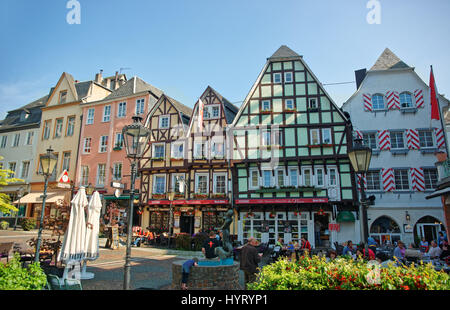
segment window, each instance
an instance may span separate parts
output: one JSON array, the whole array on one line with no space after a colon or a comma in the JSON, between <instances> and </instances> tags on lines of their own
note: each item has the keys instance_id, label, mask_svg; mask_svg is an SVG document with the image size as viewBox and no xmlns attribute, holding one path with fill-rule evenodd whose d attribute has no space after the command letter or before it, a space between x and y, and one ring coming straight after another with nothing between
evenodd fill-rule
<instances>
[{"instance_id":1,"label":"window","mask_svg":"<svg viewBox=\"0 0 450 310\"><path fill-rule=\"evenodd\" d=\"M84 138L83 148L83 152L84 154L88 154L91 153L92 138Z\"/></svg>"},{"instance_id":2,"label":"window","mask_svg":"<svg viewBox=\"0 0 450 310\"><path fill-rule=\"evenodd\" d=\"M278 169L277 171L276 169L277 183L278 188L286 186L285 185L285 178L284 169Z\"/></svg>"},{"instance_id":3,"label":"window","mask_svg":"<svg viewBox=\"0 0 450 310\"><path fill-rule=\"evenodd\" d=\"M262 131L262 145L265 146L270 146L271 144L271 132L267 130L263 130L265 131Z\"/></svg>"},{"instance_id":4,"label":"window","mask_svg":"<svg viewBox=\"0 0 450 310\"><path fill-rule=\"evenodd\" d=\"M81 172L82 171L81 185L83 186L87 186L89 183L89 166L82 166Z\"/></svg>"},{"instance_id":5,"label":"window","mask_svg":"<svg viewBox=\"0 0 450 310\"><path fill-rule=\"evenodd\" d=\"M262 111L271 111L271 104L270 100L266 100L262 101Z\"/></svg>"},{"instance_id":6,"label":"window","mask_svg":"<svg viewBox=\"0 0 450 310\"><path fill-rule=\"evenodd\" d=\"M138 115L144 114L145 104L145 100L143 97L142 99L138 99L136 102L136 109L135 114Z\"/></svg>"},{"instance_id":7,"label":"window","mask_svg":"<svg viewBox=\"0 0 450 310\"><path fill-rule=\"evenodd\" d=\"M125 117L126 115L126 102L122 102L118 104L117 117L120 118Z\"/></svg>"},{"instance_id":8,"label":"window","mask_svg":"<svg viewBox=\"0 0 450 310\"><path fill-rule=\"evenodd\" d=\"M213 189L215 194L226 194L226 174L214 174L214 180Z\"/></svg>"},{"instance_id":9,"label":"window","mask_svg":"<svg viewBox=\"0 0 450 310\"><path fill-rule=\"evenodd\" d=\"M90 110L89 108L87 114L86 123L87 125L95 123L94 122L94 116L95 110L94 108L90 108Z\"/></svg>"},{"instance_id":10,"label":"window","mask_svg":"<svg viewBox=\"0 0 450 310\"><path fill-rule=\"evenodd\" d=\"M262 184L263 182L263 187L271 187L272 185L272 171L268 170L263 170L263 177Z\"/></svg>"},{"instance_id":11,"label":"window","mask_svg":"<svg viewBox=\"0 0 450 310\"><path fill-rule=\"evenodd\" d=\"M169 128L170 122L170 116L160 116L159 119L159 128L161 129L165 129Z\"/></svg>"},{"instance_id":12,"label":"window","mask_svg":"<svg viewBox=\"0 0 450 310\"><path fill-rule=\"evenodd\" d=\"M319 145L320 143L319 129L311 129L310 132L310 144L313 145Z\"/></svg>"},{"instance_id":13,"label":"window","mask_svg":"<svg viewBox=\"0 0 450 310\"><path fill-rule=\"evenodd\" d=\"M67 98L67 91L65 90L60 92L59 100L59 104L64 104L66 102Z\"/></svg>"},{"instance_id":14,"label":"window","mask_svg":"<svg viewBox=\"0 0 450 310\"><path fill-rule=\"evenodd\" d=\"M331 186L337 186L337 169L335 168L328 168L328 185Z\"/></svg>"},{"instance_id":15,"label":"window","mask_svg":"<svg viewBox=\"0 0 450 310\"><path fill-rule=\"evenodd\" d=\"M196 174L196 178L195 191L197 193L203 194L207 194L208 192L208 175L206 174Z\"/></svg>"},{"instance_id":16,"label":"window","mask_svg":"<svg viewBox=\"0 0 450 310\"><path fill-rule=\"evenodd\" d=\"M62 169L65 170L69 171L70 167L70 164L71 152L64 152L63 155L63 162Z\"/></svg>"},{"instance_id":17,"label":"window","mask_svg":"<svg viewBox=\"0 0 450 310\"><path fill-rule=\"evenodd\" d=\"M57 138L61 137L63 128L63 120L62 118L60 119L56 119L55 132L54 137Z\"/></svg>"},{"instance_id":18,"label":"window","mask_svg":"<svg viewBox=\"0 0 450 310\"><path fill-rule=\"evenodd\" d=\"M425 186L426 189L434 189L436 188L436 184L438 180L438 177L437 170L432 168L430 169L423 169L424 174Z\"/></svg>"},{"instance_id":19,"label":"window","mask_svg":"<svg viewBox=\"0 0 450 310\"><path fill-rule=\"evenodd\" d=\"M73 136L74 132L75 122L75 117L73 116L68 118L67 130L67 134L65 135L69 136Z\"/></svg>"},{"instance_id":20,"label":"window","mask_svg":"<svg viewBox=\"0 0 450 310\"><path fill-rule=\"evenodd\" d=\"M29 161L25 161L23 162L22 163L21 178L24 179L26 179L27 178L29 173L30 163Z\"/></svg>"},{"instance_id":21,"label":"window","mask_svg":"<svg viewBox=\"0 0 450 310\"><path fill-rule=\"evenodd\" d=\"M165 191L166 181L166 176L164 175L155 175L154 180L153 193L156 194L163 194L167 191Z\"/></svg>"},{"instance_id":22,"label":"window","mask_svg":"<svg viewBox=\"0 0 450 310\"><path fill-rule=\"evenodd\" d=\"M323 128L322 131L322 143L325 144L332 144L331 131L331 129L329 128Z\"/></svg>"},{"instance_id":23,"label":"window","mask_svg":"<svg viewBox=\"0 0 450 310\"><path fill-rule=\"evenodd\" d=\"M366 175L367 186L367 190L369 191L374 190L381 190L380 175L380 170L376 170L372 171L368 171Z\"/></svg>"},{"instance_id":24,"label":"window","mask_svg":"<svg viewBox=\"0 0 450 310\"><path fill-rule=\"evenodd\" d=\"M274 79L273 83L281 83L281 73L274 73L273 78Z\"/></svg>"},{"instance_id":25,"label":"window","mask_svg":"<svg viewBox=\"0 0 450 310\"><path fill-rule=\"evenodd\" d=\"M51 120L48 120L44 122L43 136L43 140L48 140L50 136L51 126Z\"/></svg>"},{"instance_id":26,"label":"window","mask_svg":"<svg viewBox=\"0 0 450 310\"><path fill-rule=\"evenodd\" d=\"M31 131L27 133L26 145L32 145L33 143L34 132L32 131Z\"/></svg>"},{"instance_id":27,"label":"window","mask_svg":"<svg viewBox=\"0 0 450 310\"><path fill-rule=\"evenodd\" d=\"M8 165L8 169L12 171L12 172L9 176L9 177L13 177L15 175L16 171L16 162L10 162Z\"/></svg>"},{"instance_id":28,"label":"window","mask_svg":"<svg viewBox=\"0 0 450 310\"><path fill-rule=\"evenodd\" d=\"M210 115L209 106L204 106L203 111L203 118L205 119L209 119L210 117Z\"/></svg>"},{"instance_id":29,"label":"window","mask_svg":"<svg viewBox=\"0 0 450 310\"><path fill-rule=\"evenodd\" d=\"M207 147L206 142L195 142L194 147L194 157L198 159L206 158L207 151Z\"/></svg>"},{"instance_id":30,"label":"window","mask_svg":"<svg viewBox=\"0 0 450 310\"><path fill-rule=\"evenodd\" d=\"M292 83L293 81L293 73L291 72L285 72L285 83Z\"/></svg>"},{"instance_id":31,"label":"window","mask_svg":"<svg viewBox=\"0 0 450 310\"><path fill-rule=\"evenodd\" d=\"M372 150L376 150L378 147L376 133L363 133L363 144L368 147L372 149Z\"/></svg>"},{"instance_id":32,"label":"window","mask_svg":"<svg viewBox=\"0 0 450 310\"><path fill-rule=\"evenodd\" d=\"M259 175L258 170L250 170L250 183L249 188L252 189L257 189L259 186Z\"/></svg>"},{"instance_id":33,"label":"window","mask_svg":"<svg viewBox=\"0 0 450 310\"><path fill-rule=\"evenodd\" d=\"M102 121L104 122L108 122L110 121L111 111L111 107L112 106L108 105L104 107L103 112L103 117Z\"/></svg>"},{"instance_id":34,"label":"window","mask_svg":"<svg viewBox=\"0 0 450 310\"><path fill-rule=\"evenodd\" d=\"M113 180L121 180L122 178L122 163L114 163L113 168Z\"/></svg>"},{"instance_id":35,"label":"window","mask_svg":"<svg viewBox=\"0 0 450 310\"><path fill-rule=\"evenodd\" d=\"M182 143L173 143L172 146L171 153L171 157L174 158L184 158L184 144Z\"/></svg>"},{"instance_id":36,"label":"window","mask_svg":"<svg viewBox=\"0 0 450 310\"><path fill-rule=\"evenodd\" d=\"M153 158L164 158L165 156L165 144L163 143L161 144L153 144Z\"/></svg>"},{"instance_id":37,"label":"window","mask_svg":"<svg viewBox=\"0 0 450 310\"><path fill-rule=\"evenodd\" d=\"M286 99L285 102L285 109L288 110L294 110L294 100L292 99Z\"/></svg>"},{"instance_id":38,"label":"window","mask_svg":"<svg viewBox=\"0 0 450 310\"><path fill-rule=\"evenodd\" d=\"M107 151L108 143L108 136L101 136L100 138L99 153L103 153Z\"/></svg>"},{"instance_id":39,"label":"window","mask_svg":"<svg viewBox=\"0 0 450 310\"><path fill-rule=\"evenodd\" d=\"M411 94L407 92L404 92L399 95L400 103L401 108L409 108L413 107L413 103Z\"/></svg>"},{"instance_id":40,"label":"window","mask_svg":"<svg viewBox=\"0 0 450 310\"><path fill-rule=\"evenodd\" d=\"M290 186L293 186L297 187L298 185L298 169L294 168L296 169L291 168L290 170L289 168L289 174Z\"/></svg>"},{"instance_id":41,"label":"window","mask_svg":"<svg viewBox=\"0 0 450 310\"><path fill-rule=\"evenodd\" d=\"M420 130L419 132L418 130L420 146L422 148L429 148L434 147L433 132L430 130Z\"/></svg>"},{"instance_id":42,"label":"window","mask_svg":"<svg viewBox=\"0 0 450 310\"><path fill-rule=\"evenodd\" d=\"M309 109L315 110L313 109L318 109L317 99L315 98L310 98L308 102L309 102Z\"/></svg>"},{"instance_id":43,"label":"window","mask_svg":"<svg viewBox=\"0 0 450 310\"><path fill-rule=\"evenodd\" d=\"M211 154L212 158L223 158L224 156L224 143L215 141L212 142L211 150Z\"/></svg>"},{"instance_id":44,"label":"window","mask_svg":"<svg viewBox=\"0 0 450 310\"><path fill-rule=\"evenodd\" d=\"M276 145L280 146L284 145L283 142L283 134L281 130L276 130L274 131L273 132L273 144Z\"/></svg>"},{"instance_id":45,"label":"window","mask_svg":"<svg viewBox=\"0 0 450 310\"><path fill-rule=\"evenodd\" d=\"M324 173L324 169L322 168L316 168L315 170L316 180L316 184L318 187L322 187L325 186Z\"/></svg>"},{"instance_id":46,"label":"window","mask_svg":"<svg viewBox=\"0 0 450 310\"><path fill-rule=\"evenodd\" d=\"M17 147L19 146L20 138L20 134L18 133L17 132L14 136L12 147Z\"/></svg>"},{"instance_id":47,"label":"window","mask_svg":"<svg viewBox=\"0 0 450 310\"><path fill-rule=\"evenodd\" d=\"M311 169L309 168L304 168L302 169L303 181L303 185L306 186L312 186L313 184L312 180L312 176Z\"/></svg>"},{"instance_id":48,"label":"window","mask_svg":"<svg viewBox=\"0 0 450 310\"><path fill-rule=\"evenodd\" d=\"M0 147L3 148L5 148L7 143L7 136L2 136L1 141Z\"/></svg>"},{"instance_id":49,"label":"window","mask_svg":"<svg viewBox=\"0 0 450 310\"><path fill-rule=\"evenodd\" d=\"M391 146L392 149L403 149L405 148L404 139L404 132L402 131L398 131L400 132L390 132Z\"/></svg>"},{"instance_id":50,"label":"window","mask_svg":"<svg viewBox=\"0 0 450 310\"><path fill-rule=\"evenodd\" d=\"M172 175L172 186L175 193L184 193L185 191L185 176L182 174L176 174Z\"/></svg>"},{"instance_id":51,"label":"window","mask_svg":"<svg viewBox=\"0 0 450 310\"><path fill-rule=\"evenodd\" d=\"M116 133L115 138L115 147L122 147L123 145L123 135L120 131L119 133Z\"/></svg>"},{"instance_id":52,"label":"window","mask_svg":"<svg viewBox=\"0 0 450 310\"><path fill-rule=\"evenodd\" d=\"M372 96L372 104L373 110L378 110L385 109L384 100L384 99L383 95L377 94L376 94Z\"/></svg>"},{"instance_id":53,"label":"window","mask_svg":"<svg viewBox=\"0 0 450 310\"><path fill-rule=\"evenodd\" d=\"M97 175L97 186L103 186L105 185L106 175L106 164L98 164Z\"/></svg>"},{"instance_id":54,"label":"window","mask_svg":"<svg viewBox=\"0 0 450 310\"><path fill-rule=\"evenodd\" d=\"M394 169L395 185L395 189L398 190L408 190L409 188L409 176L408 169Z\"/></svg>"},{"instance_id":55,"label":"window","mask_svg":"<svg viewBox=\"0 0 450 310\"><path fill-rule=\"evenodd\" d=\"M220 107L218 106L213 106L211 107L212 109L212 116L213 120L215 118L219 118L220 116Z\"/></svg>"}]
</instances>

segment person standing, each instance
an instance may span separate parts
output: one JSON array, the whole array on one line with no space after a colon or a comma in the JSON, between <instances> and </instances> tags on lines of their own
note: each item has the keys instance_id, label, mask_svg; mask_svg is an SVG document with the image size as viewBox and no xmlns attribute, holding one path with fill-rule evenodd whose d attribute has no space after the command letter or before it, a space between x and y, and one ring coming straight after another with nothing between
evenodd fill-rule
<instances>
[{"instance_id":1,"label":"person standing","mask_svg":"<svg viewBox=\"0 0 450 310\"><path fill-rule=\"evenodd\" d=\"M439 235L437 241L438 246L442 248L442 247L444 243L444 242L448 242L447 238L446 237L442 231L438 233L440 234Z\"/></svg>"},{"instance_id":2,"label":"person standing","mask_svg":"<svg viewBox=\"0 0 450 310\"><path fill-rule=\"evenodd\" d=\"M205 241L202 248L202 252L208 260L209 259L213 259L217 257L217 255L215 253L215 248L219 246L219 241L216 237L216 235L214 231L211 231L209 234L209 238L206 240Z\"/></svg>"},{"instance_id":3,"label":"person standing","mask_svg":"<svg viewBox=\"0 0 450 310\"><path fill-rule=\"evenodd\" d=\"M254 238L252 237L248 239L248 243L242 247L240 258L240 270L243 270L244 274L245 282L245 287L247 290L247 285L252 282L256 281L257 272L259 262L261 261L262 253L258 253L257 247L260 243Z\"/></svg>"},{"instance_id":4,"label":"person standing","mask_svg":"<svg viewBox=\"0 0 450 310\"><path fill-rule=\"evenodd\" d=\"M375 255L376 253L377 243L375 239L373 237L369 236L367 240L368 242L368 248L372 250Z\"/></svg>"},{"instance_id":5,"label":"person standing","mask_svg":"<svg viewBox=\"0 0 450 310\"><path fill-rule=\"evenodd\" d=\"M429 244L426 240L425 237L422 237L422 240L420 242L420 249L422 253L427 253L429 249Z\"/></svg>"},{"instance_id":6,"label":"person standing","mask_svg":"<svg viewBox=\"0 0 450 310\"><path fill-rule=\"evenodd\" d=\"M317 246L320 247L321 245L321 233L322 223L318 220L316 220L315 223L314 228L315 234L315 238Z\"/></svg>"},{"instance_id":7,"label":"person standing","mask_svg":"<svg viewBox=\"0 0 450 310\"><path fill-rule=\"evenodd\" d=\"M197 257L193 257L195 258L186 261L182 266L182 278L181 289L183 290L187 290L187 284L190 271L191 267L193 266L197 266L198 264L198 259Z\"/></svg>"}]
</instances>

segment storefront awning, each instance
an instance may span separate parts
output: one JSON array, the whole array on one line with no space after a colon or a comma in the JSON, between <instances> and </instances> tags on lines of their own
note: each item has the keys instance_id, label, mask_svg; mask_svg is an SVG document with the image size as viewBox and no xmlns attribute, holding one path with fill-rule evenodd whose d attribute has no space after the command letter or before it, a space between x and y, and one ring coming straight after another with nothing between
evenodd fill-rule
<instances>
[{"instance_id":1,"label":"storefront awning","mask_svg":"<svg viewBox=\"0 0 450 310\"><path fill-rule=\"evenodd\" d=\"M328 203L328 198L300 198L272 199L268 198L270 199L236 199L236 204L301 204L322 203Z\"/></svg>"},{"instance_id":2,"label":"storefront awning","mask_svg":"<svg viewBox=\"0 0 450 310\"><path fill-rule=\"evenodd\" d=\"M217 199L215 200L173 200L172 204L175 205L207 205L224 204L228 204L230 200L226 199ZM151 200L147 201L148 205L170 205L172 201L166 200Z\"/></svg>"},{"instance_id":3,"label":"storefront awning","mask_svg":"<svg viewBox=\"0 0 450 310\"><path fill-rule=\"evenodd\" d=\"M336 221L337 222L355 222L355 218L352 212L348 211L340 211L337 216Z\"/></svg>"},{"instance_id":4,"label":"storefront awning","mask_svg":"<svg viewBox=\"0 0 450 310\"><path fill-rule=\"evenodd\" d=\"M117 198L116 196L104 196L104 199L107 200L129 200L130 198L129 194L128 196L121 196ZM139 199L139 195L135 195L135 199Z\"/></svg>"},{"instance_id":5,"label":"storefront awning","mask_svg":"<svg viewBox=\"0 0 450 310\"><path fill-rule=\"evenodd\" d=\"M447 193L450 193L450 187L449 187L447 188L446 188L439 190L433 192L432 194L425 197L426 199L430 199L436 197L441 196Z\"/></svg>"},{"instance_id":6,"label":"storefront awning","mask_svg":"<svg viewBox=\"0 0 450 310\"><path fill-rule=\"evenodd\" d=\"M43 201L42 197L43 193L44 192L34 192L28 194L21 198L20 199L20 204L33 203L42 203ZM55 203L59 201L57 200L65 200L65 198L67 193L63 192L47 192L46 204L47 203ZM13 204L17 204L19 203L19 199L15 201L14 200Z\"/></svg>"}]
</instances>

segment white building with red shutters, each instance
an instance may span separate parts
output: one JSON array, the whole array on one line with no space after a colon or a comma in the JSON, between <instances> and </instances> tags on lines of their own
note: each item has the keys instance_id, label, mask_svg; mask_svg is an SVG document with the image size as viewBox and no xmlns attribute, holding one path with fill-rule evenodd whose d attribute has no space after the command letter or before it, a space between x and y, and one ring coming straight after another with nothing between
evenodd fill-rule
<instances>
[{"instance_id":1,"label":"white building with red shutters","mask_svg":"<svg viewBox=\"0 0 450 310\"><path fill-rule=\"evenodd\" d=\"M407 65L387 48L369 71L365 69L356 71L357 90L343 105L342 109L349 113L353 125L354 137L363 138L364 144L372 148L372 158L369 171L363 179L367 196L375 196L374 204L368 208L368 219L369 235L381 242L402 240L408 245L413 242L418 243L419 238L424 237L429 241L436 239L439 231L444 230L444 216L440 198L425 199L435 188L438 177L436 167L436 153L445 151L444 131L440 121L431 120L431 111L429 86L418 75L413 68ZM438 96L442 111L450 102L442 96Z\"/></svg>"}]
</instances>

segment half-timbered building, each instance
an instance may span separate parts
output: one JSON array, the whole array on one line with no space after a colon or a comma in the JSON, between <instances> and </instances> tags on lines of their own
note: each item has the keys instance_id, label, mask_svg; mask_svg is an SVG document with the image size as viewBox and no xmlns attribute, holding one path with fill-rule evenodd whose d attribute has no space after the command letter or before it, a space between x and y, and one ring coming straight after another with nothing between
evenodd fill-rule
<instances>
[{"instance_id":1,"label":"half-timbered building","mask_svg":"<svg viewBox=\"0 0 450 310\"><path fill-rule=\"evenodd\" d=\"M186 204L187 192L184 185L188 172L188 166L186 146L186 134L192 110L164 93L149 113L144 125L151 130L151 134L148 147L141 162L140 170L141 176L141 206L139 212L141 216L141 227L148 228L153 231L169 231L170 203L174 203L175 224L174 233L185 232L189 233L190 231L179 225L180 215L180 206ZM169 193L174 193L174 201L170 200Z\"/></svg>"},{"instance_id":2,"label":"half-timbered building","mask_svg":"<svg viewBox=\"0 0 450 310\"><path fill-rule=\"evenodd\" d=\"M339 223L339 219L354 220L353 213L349 216L348 212L358 210L353 201L357 198L349 159L347 153L351 140L351 124L347 117L336 105L301 56L283 45L269 58L243 103L232 125L233 147L233 189L238 217L238 240L245 243L249 237L255 237L263 242L275 243L278 238L283 238L285 243L307 237L313 246L326 245L337 241L341 242L352 236L359 226L352 222L343 222Z\"/></svg>"}]
</instances>

